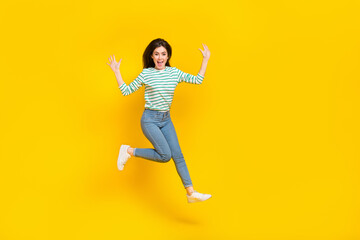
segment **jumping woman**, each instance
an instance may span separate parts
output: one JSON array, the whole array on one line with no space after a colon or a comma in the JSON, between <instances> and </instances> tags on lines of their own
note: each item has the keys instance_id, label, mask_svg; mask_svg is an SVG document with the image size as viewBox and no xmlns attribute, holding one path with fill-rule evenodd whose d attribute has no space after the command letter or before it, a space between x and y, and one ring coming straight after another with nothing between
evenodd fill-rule
<instances>
[{"instance_id":1,"label":"jumping woman","mask_svg":"<svg viewBox=\"0 0 360 240\"><path fill-rule=\"evenodd\" d=\"M121 145L117 164L119 170L123 170L124 166L128 159L132 156L138 157L162 163L167 162L172 158L175 164L176 169L187 192L186 196L189 203L205 201L212 196L209 194L205 194L195 191L180 147L175 129L170 116L170 110L176 86L182 82L197 84L201 84L204 78L207 65L210 56L210 52L207 46L203 44L204 50L199 49L203 56L202 64L199 72L196 76L183 72L175 67L171 67L169 62L172 54L172 47L163 39L159 38L150 42L143 54L143 69L136 79L128 85L123 80L120 71L121 58L117 63L114 55L109 57L109 65L114 72L122 95L126 96L138 90L141 86L145 86L145 108L141 120L141 127L143 132L146 137L152 144L155 149L141 148L133 148L128 145Z\"/></svg>"}]
</instances>

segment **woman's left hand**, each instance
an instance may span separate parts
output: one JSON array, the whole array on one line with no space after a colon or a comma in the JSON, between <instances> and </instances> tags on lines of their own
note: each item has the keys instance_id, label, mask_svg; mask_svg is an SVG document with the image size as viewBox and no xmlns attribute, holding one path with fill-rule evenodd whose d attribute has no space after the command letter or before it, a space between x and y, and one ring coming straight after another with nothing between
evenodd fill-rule
<instances>
[{"instance_id":1,"label":"woman's left hand","mask_svg":"<svg viewBox=\"0 0 360 240\"><path fill-rule=\"evenodd\" d=\"M203 50L199 48L199 49L202 53L203 54L203 58L207 60L210 58L210 52L208 48L205 44L202 44L204 48L204 50Z\"/></svg>"}]
</instances>

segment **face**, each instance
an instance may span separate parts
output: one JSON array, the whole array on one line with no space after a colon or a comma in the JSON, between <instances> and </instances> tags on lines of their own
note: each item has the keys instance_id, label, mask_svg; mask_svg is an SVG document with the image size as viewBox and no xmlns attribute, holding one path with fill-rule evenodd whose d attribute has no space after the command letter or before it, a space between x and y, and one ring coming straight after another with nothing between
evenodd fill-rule
<instances>
[{"instance_id":1,"label":"face","mask_svg":"<svg viewBox=\"0 0 360 240\"><path fill-rule=\"evenodd\" d=\"M156 48L153 52L152 56L151 56L155 64L155 68L159 70L161 70L165 69L165 65L168 59L168 54L166 48L165 49L162 45L161 47Z\"/></svg>"}]
</instances>

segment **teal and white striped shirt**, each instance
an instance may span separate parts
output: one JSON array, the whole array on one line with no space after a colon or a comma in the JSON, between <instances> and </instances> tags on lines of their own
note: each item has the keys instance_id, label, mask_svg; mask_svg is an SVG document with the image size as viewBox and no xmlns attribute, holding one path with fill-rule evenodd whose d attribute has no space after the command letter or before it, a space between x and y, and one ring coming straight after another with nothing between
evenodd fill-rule
<instances>
[{"instance_id":1,"label":"teal and white striped shirt","mask_svg":"<svg viewBox=\"0 0 360 240\"><path fill-rule=\"evenodd\" d=\"M135 80L128 85L124 83L119 87L123 95L126 96L136 91L143 85L145 86L145 108L160 111L169 111L171 106L176 86L181 82L185 82L195 84L201 84L204 78L205 77L199 74L196 76L186 73L180 70L175 67L170 67L166 66L164 70L158 70L152 67L150 68L144 68L142 72L138 76Z\"/></svg>"}]
</instances>

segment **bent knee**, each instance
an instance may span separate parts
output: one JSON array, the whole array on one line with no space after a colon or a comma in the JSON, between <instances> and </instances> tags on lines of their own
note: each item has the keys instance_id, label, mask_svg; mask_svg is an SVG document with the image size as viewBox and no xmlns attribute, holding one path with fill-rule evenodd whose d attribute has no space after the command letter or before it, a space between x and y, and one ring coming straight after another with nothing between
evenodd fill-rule
<instances>
[{"instance_id":1,"label":"bent knee","mask_svg":"<svg viewBox=\"0 0 360 240\"><path fill-rule=\"evenodd\" d=\"M167 154L163 154L161 155L161 159L163 162L167 162L170 161L171 157L171 154L169 153L165 153Z\"/></svg>"}]
</instances>

